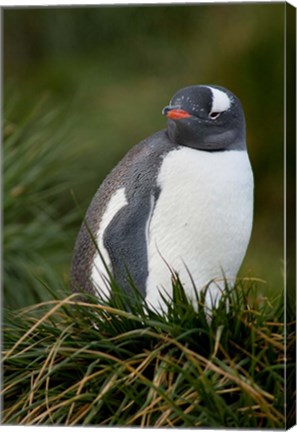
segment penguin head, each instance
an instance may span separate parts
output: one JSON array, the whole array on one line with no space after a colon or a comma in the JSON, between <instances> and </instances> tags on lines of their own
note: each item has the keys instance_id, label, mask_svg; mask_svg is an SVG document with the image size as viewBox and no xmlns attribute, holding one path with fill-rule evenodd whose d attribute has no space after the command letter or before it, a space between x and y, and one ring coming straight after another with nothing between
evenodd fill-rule
<instances>
[{"instance_id":1,"label":"penguin head","mask_svg":"<svg viewBox=\"0 0 297 432\"><path fill-rule=\"evenodd\" d=\"M245 120L243 110L239 99L232 93L228 90L222 87L213 85L196 85L183 88L176 93L171 100L168 106L165 107L162 112L167 117L168 121L167 130L170 140L175 143L189 147L207 151L232 150L243 150L246 148L245 137Z\"/></svg>"}]
</instances>

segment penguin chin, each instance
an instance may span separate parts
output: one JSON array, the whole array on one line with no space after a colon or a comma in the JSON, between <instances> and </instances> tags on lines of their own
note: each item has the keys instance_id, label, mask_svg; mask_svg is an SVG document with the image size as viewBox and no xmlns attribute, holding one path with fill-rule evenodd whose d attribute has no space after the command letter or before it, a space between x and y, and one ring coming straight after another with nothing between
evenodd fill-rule
<instances>
[{"instance_id":1,"label":"penguin chin","mask_svg":"<svg viewBox=\"0 0 297 432\"><path fill-rule=\"evenodd\" d=\"M219 133L213 134L208 135L204 137L201 135L197 136L196 134L185 134L181 135L177 127L172 126L168 131L169 138L174 142L179 145L203 151L207 151L210 152L230 150L236 149L245 150L246 148L245 140L240 136L233 130L230 130Z\"/></svg>"},{"instance_id":2,"label":"penguin chin","mask_svg":"<svg viewBox=\"0 0 297 432\"><path fill-rule=\"evenodd\" d=\"M233 135L226 132L219 134L215 133L210 135L206 134L201 131L197 130L190 122L177 122L170 120L168 122L167 132L170 140L178 145L188 147L199 150L210 151L218 151L226 149Z\"/></svg>"}]
</instances>

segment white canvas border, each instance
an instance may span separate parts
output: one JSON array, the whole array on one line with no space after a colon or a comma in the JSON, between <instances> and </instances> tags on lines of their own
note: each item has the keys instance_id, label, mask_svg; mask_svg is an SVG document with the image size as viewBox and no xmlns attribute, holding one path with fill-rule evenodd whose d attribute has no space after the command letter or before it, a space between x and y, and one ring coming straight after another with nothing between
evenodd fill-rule
<instances>
[{"instance_id":1,"label":"white canvas border","mask_svg":"<svg viewBox=\"0 0 297 432\"><path fill-rule=\"evenodd\" d=\"M190 0L185 1L179 0L164 0L160 1L156 0L128 0L104 0L106 1L90 0L83 2L80 0L47 0L43 1L39 0L0 0L0 8L29 7L34 7L39 6L43 7L80 6L98 6L135 5L153 5L176 4L210 4L223 3L227 4L234 3L260 3L256 0L244 0L240 1L236 0L202 0L204 1ZM58 432L65 432L65 426L11 426L1 425L1 431L6 432L17 432L26 429L31 432L48 432L48 428L53 429ZM87 427L87 430L91 432L95 432L99 429L100 432L108 432L111 430L115 432L121 432L130 431L134 432L143 431L142 428L115 427L111 428L105 427ZM240 431L255 432L262 432L262 429L240 429ZM261 0L261 3L279 3L279 0ZM287 2L296 8L297 8L297 0L291 0ZM217 429L200 429L199 427L198 432L211 432ZM238 429L218 429L222 432L232 431L236 432ZM145 428L145 432L155 432L156 428ZM84 427L67 427L68 430L69 428L78 430L85 429ZM292 427L289 431L297 432L297 426ZM181 428L177 431L188 432L192 429L183 429ZM1 54L2 52L2 31L1 33ZM2 28L2 15L1 18L1 30ZM279 432L281 430L279 429L274 432Z\"/></svg>"}]
</instances>

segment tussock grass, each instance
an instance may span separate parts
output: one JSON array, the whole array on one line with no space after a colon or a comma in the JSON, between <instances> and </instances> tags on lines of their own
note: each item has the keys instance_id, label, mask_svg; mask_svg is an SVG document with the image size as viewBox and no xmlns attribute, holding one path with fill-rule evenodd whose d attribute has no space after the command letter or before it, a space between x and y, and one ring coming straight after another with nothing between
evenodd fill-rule
<instances>
[{"instance_id":1,"label":"tussock grass","mask_svg":"<svg viewBox=\"0 0 297 432\"><path fill-rule=\"evenodd\" d=\"M83 298L77 294L32 306L15 313L9 313L5 328L3 362L4 366L3 397L4 404L3 423L27 425L81 425L187 427L254 427L282 428L285 424L284 399L284 341L283 304L281 299L272 304L265 298L259 299L255 293L255 283L243 280L231 293L228 289L209 320L203 306L204 297L200 294L198 311L188 302L178 280L174 286L173 301L168 302L168 314L152 312L136 293L133 302L116 292L109 302L89 296ZM293 369L292 359L287 359L287 376ZM288 325L288 341L294 342L293 332Z\"/></svg>"},{"instance_id":2,"label":"tussock grass","mask_svg":"<svg viewBox=\"0 0 297 432\"><path fill-rule=\"evenodd\" d=\"M72 130L76 119L67 115L67 107L54 108L50 98L44 98L21 119L14 121L15 113L20 98L10 97L4 107L3 136L3 203L4 221L3 240L4 260L3 273L5 304L15 309L30 304L46 300L49 293L41 286L40 279L62 291L61 273L68 270L72 247L77 230L77 225L82 217L73 204L70 192L72 187L86 184L89 174L79 169L83 155L87 152L86 146L78 145L79 139Z\"/></svg>"}]
</instances>

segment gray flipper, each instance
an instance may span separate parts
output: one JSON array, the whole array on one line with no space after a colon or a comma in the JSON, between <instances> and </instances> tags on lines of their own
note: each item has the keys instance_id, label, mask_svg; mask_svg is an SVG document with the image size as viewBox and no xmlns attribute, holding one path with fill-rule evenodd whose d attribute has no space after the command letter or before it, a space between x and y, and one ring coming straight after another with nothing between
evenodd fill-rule
<instances>
[{"instance_id":1,"label":"gray flipper","mask_svg":"<svg viewBox=\"0 0 297 432\"><path fill-rule=\"evenodd\" d=\"M96 252L96 247L91 237L96 238L101 220L111 196L120 188L125 188L125 193L128 204L117 212L107 227L103 235L103 242L111 260L112 272L116 280L125 291L130 292L130 288L127 279L127 269L140 292L145 295L145 284L148 273L146 238L146 228L148 219L151 215L152 207L157 199L160 192L156 182L156 178L164 155L175 148L174 144L170 141L165 130L162 130L133 147L105 179L95 195L86 214L86 221L92 234L90 235L84 223L81 228L75 246L71 272L71 286L74 291L81 289L95 294L90 278L94 259Z\"/></svg>"},{"instance_id":2,"label":"gray flipper","mask_svg":"<svg viewBox=\"0 0 297 432\"><path fill-rule=\"evenodd\" d=\"M131 293L131 284L129 280L129 276L132 278L133 282L143 295L145 295L145 285L148 274L148 267L146 239L146 228L156 200L159 193L159 188L155 187L150 188L148 184L147 190L143 190L138 192L132 197L127 206L123 207L114 217L105 231L103 237L104 245L108 252L112 264L113 274L120 287L124 288L126 292Z\"/></svg>"}]
</instances>

